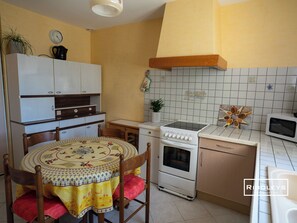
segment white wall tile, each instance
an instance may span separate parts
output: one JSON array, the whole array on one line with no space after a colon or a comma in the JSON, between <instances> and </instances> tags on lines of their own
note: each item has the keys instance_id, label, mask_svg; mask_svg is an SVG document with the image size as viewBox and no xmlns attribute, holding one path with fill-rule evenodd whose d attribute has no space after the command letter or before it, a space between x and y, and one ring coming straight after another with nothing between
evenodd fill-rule
<instances>
[{"instance_id":1,"label":"white wall tile","mask_svg":"<svg viewBox=\"0 0 297 223\"><path fill-rule=\"evenodd\" d=\"M273 112L285 112L292 113L293 109L297 111L297 101L295 100L297 92L296 84L297 76L297 67L289 68L243 68L229 69L226 71L218 71L213 69L195 68L173 68L172 71L151 70L150 75L152 79L151 89L144 94L144 117L145 121L150 121L151 117L150 102L152 99L163 98L165 101L165 106L161 111L163 119L174 120L180 119L198 122L203 122L216 123L220 104L233 105L251 106L253 110L253 115L250 127L257 130L264 129L266 121L266 114ZM188 91L194 92L199 91L205 91L206 96L202 97L191 97L184 95ZM256 83L248 83L248 77L256 77ZM272 90L267 89L268 84L272 84Z\"/></svg>"}]
</instances>

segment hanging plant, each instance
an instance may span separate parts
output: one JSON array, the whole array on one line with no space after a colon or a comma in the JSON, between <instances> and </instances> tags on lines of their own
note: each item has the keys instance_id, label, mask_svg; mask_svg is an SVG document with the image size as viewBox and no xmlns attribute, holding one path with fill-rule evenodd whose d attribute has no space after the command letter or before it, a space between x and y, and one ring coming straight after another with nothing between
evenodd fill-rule
<instances>
[{"instance_id":1,"label":"hanging plant","mask_svg":"<svg viewBox=\"0 0 297 223\"><path fill-rule=\"evenodd\" d=\"M29 41L22 35L16 32L16 29L14 29L10 28L9 31L3 33L1 39L1 50L2 50L6 49L8 53L16 53L29 54L33 54L33 48Z\"/></svg>"}]
</instances>

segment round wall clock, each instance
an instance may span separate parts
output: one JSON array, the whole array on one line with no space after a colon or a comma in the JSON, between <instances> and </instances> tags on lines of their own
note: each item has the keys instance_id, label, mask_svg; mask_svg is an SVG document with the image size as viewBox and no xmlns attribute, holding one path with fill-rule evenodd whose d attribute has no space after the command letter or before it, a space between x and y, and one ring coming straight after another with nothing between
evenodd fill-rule
<instances>
[{"instance_id":1,"label":"round wall clock","mask_svg":"<svg viewBox=\"0 0 297 223\"><path fill-rule=\"evenodd\" d=\"M63 39L63 36L61 32L57 30L51 30L49 33L50 40L54 43L57 44L61 43Z\"/></svg>"}]
</instances>

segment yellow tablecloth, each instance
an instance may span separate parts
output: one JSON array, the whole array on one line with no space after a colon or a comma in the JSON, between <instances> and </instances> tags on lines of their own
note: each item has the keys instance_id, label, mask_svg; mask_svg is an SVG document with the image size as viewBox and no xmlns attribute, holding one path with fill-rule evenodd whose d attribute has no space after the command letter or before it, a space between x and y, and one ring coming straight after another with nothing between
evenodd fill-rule
<instances>
[{"instance_id":1,"label":"yellow tablecloth","mask_svg":"<svg viewBox=\"0 0 297 223\"><path fill-rule=\"evenodd\" d=\"M70 214L76 217L82 217L87 211L91 209L98 213L110 212L113 208L112 195L119 182L119 156L122 152L126 160L138 154L134 146L124 141L118 139L102 137L85 138L78 138L51 143L37 148L26 155L23 159L21 164L21 168L28 171L33 172L36 165L41 165L44 187L44 195L48 197L54 196L58 196L67 208ZM17 187L17 196L21 195L29 189L22 187ZM140 174L140 169L138 168L133 174Z\"/></svg>"}]
</instances>

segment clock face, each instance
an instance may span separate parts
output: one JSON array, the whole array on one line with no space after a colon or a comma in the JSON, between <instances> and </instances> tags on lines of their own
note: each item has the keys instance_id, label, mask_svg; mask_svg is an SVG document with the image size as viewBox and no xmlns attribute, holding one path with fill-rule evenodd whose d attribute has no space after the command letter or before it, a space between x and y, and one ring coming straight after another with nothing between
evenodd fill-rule
<instances>
[{"instance_id":1,"label":"clock face","mask_svg":"<svg viewBox=\"0 0 297 223\"><path fill-rule=\"evenodd\" d=\"M63 38L63 36L61 32L57 30L51 30L49 34L50 39L53 43L58 44L62 42Z\"/></svg>"}]
</instances>

